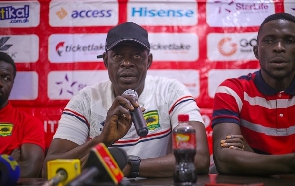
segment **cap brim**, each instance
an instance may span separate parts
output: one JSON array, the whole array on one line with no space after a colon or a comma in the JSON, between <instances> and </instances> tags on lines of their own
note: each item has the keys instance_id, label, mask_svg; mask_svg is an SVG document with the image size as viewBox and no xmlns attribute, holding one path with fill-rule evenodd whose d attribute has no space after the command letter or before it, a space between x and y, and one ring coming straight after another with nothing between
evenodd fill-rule
<instances>
[{"instance_id":1,"label":"cap brim","mask_svg":"<svg viewBox=\"0 0 295 186\"><path fill-rule=\"evenodd\" d=\"M103 58L103 54L99 55L98 54L97 58Z\"/></svg>"},{"instance_id":2,"label":"cap brim","mask_svg":"<svg viewBox=\"0 0 295 186\"><path fill-rule=\"evenodd\" d=\"M150 48L143 42L142 41L131 38L126 38L128 39L120 39L114 42L108 46L106 46L106 49L107 51L112 49L114 47L123 42L133 42L147 49L148 50L150 50Z\"/></svg>"}]
</instances>

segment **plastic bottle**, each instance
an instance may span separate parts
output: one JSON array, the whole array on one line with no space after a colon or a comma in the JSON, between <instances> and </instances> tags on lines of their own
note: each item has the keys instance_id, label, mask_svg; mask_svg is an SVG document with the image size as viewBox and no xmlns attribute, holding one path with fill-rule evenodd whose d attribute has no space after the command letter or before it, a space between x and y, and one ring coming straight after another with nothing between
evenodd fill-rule
<instances>
[{"instance_id":1,"label":"plastic bottle","mask_svg":"<svg viewBox=\"0 0 295 186\"><path fill-rule=\"evenodd\" d=\"M178 115L178 122L179 122L178 126L173 129L173 151L176 161L174 176L174 181L175 185L193 185L196 183L197 179L197 173L194 164L194 157L196 153L196 138L195 129L190 125L189 124L189 115L187 114L182 114Z\"/></svg>"}]
</instances>

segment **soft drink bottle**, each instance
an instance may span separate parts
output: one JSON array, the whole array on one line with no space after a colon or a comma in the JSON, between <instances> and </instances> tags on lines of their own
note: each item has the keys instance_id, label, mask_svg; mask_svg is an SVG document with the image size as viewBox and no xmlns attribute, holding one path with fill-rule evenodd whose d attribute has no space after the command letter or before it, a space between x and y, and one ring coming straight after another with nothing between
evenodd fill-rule
<instances>
[{"instance_id":1,"label":"soft drink bottle","mask_svg":"<svg viewBox=\"0 0 295 186\"><path fill-rule=\"evenodd\" d=\"M173 150L176 161L174 176L174 181L175 185L193 185L196 183L197 179L197 173L194 164L194 157L196 153L196 138L195 129L190 125L189 124L189 115L187 114L182 114L178 115L178 122L179 122L178 126L173 129Z\"/></svg>"}]
</instances>

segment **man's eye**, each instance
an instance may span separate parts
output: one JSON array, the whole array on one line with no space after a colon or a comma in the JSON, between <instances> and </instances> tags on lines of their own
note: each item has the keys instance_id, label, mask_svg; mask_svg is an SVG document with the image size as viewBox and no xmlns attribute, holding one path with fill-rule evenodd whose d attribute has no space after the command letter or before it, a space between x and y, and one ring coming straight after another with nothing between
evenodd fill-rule
<instances>
[{"instance_id":1,"label":"man's eye","mask_svg":"<svg viewBox=\"0 0 295 186\"><path fill-rule=\"evenodd\" d=\"M268 38L264 39L264 42L267 43L273 43L274 41L275 40L271 38Z\"/></svg>"},{"instance_id":2,"label":"man's eye","mask_svg":"<svg viewBox=\"0 0 295 186\"><path fill-rule=\"evenodd\" d=\"M135 53L134 58L138 59L142 57L141 56L137 54L136 55Z\"/></svg>"},{"instance_id":3,"label":"man's eye","mask_svg":"<svg viewBox=\"0 0 295 186\"><path fill-rule=\"evenodd\" d=\"M11 80L10 77L7 76L3 78L3 80L8 82L9 81Z\"/></svg>"},{"instance_id":4,"label":"man's eye","mask_svg":"<svg viewBox=\"0 0 295 186\"><path fill-rule=\"evenodd\" d=\"M121 56L118 54L114 54L113 58L114 57L115 58L119 58Z\"/></svg>"},{"instance_id":5,"label":"man's eye","mask_svg":"<svg viewBox=\"0 0 295 186\"><path fill-rule=\"evenodd\" d=\"M288 38L286 41L286 43L295 43L295 38Z\"/></svg>"}]
</instances>

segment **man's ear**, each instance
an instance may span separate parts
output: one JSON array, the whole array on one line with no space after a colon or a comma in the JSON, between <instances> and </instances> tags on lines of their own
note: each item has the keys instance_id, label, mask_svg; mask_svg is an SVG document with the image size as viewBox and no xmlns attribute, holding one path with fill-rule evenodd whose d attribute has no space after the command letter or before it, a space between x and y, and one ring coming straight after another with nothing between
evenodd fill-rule
<instances>
[{"instance_id":1,"label":"man's ear","mask_svg":"<svg viewBox=\"0 0 295 186\"><path fill-rule=\"evenodd\" d=\"M152 64L153 59L153 55L150 53L148 57L148 65L147 63L148 70Z\"/></svg>"},{"instance_id":2,"label":"man's ear","mask_svg":"<svg viewBox=\"0 0 295 186\"><path fill-rule=\"evenodd\" d=\"M105 51L103 54L103 59L105 67L108 68L108 63L107 60L108 62L107 56Z\"/></svg>"},{"instance_id":3,"label":"man's ear","mask_svg":"<svg viewBox=\"0 0 295 186\"><path fill-rule=\"evenodd\" d=\"M257 45L253 47L253 51L256 58L259 60L258 51L258 45Z\"/></svg>"}]
</instances>

